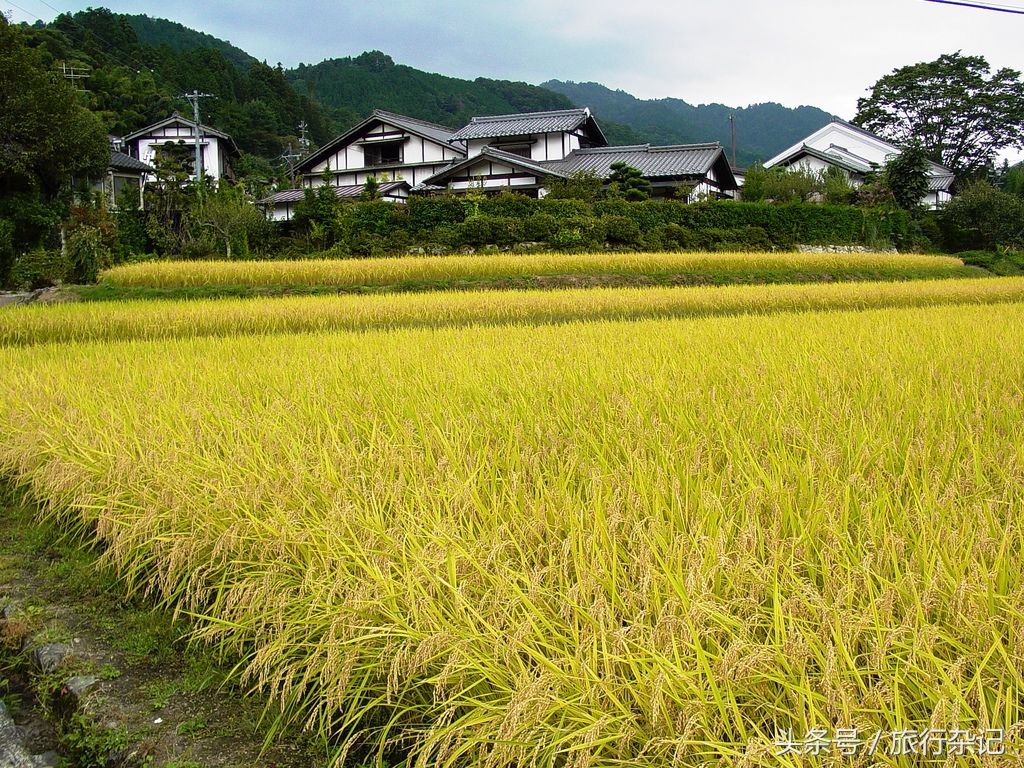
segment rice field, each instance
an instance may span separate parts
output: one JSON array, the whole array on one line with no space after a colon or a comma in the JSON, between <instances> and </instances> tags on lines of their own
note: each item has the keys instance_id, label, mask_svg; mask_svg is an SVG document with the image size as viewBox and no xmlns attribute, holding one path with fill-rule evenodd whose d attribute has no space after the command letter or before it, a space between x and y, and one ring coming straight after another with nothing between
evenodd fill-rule
<instances>
[{"instance_id":1,"label":"rice field","mask_svg":"<svg viewBox=\"0 0 1024 768\"><path fill-rule=\"evenodd\" d=\"M987 304L1024 301L1024 278L963 279L876 283L802 284L783 285L530 291L481 291L260 299L149 301L39 305L12 308L0 313L0 347L41 343L297 333L447 325L549 323L607 319L633 319L855 309L971 303Z\"/></svg>"},{"instance_id":2,"label":"rice field","mask_svg":"<svg viewBox=\"0 0 1024 768\"><path fill-rule=\"evenodd\" d=\"M238 674L279 701L290 719L334 740L344 755L408 757L408 766L473 767L920 765L918 759L778 756L772 742L784 729L1006 728L1012 749L1020 742L1024 664L1024 303L1003 303L623 321L592 312L586 322L340 331L306 325L307 334L220 338L175 338L0 347L0 467L56 519L98 541L126 584L196 618L198 637L242 659ZM119 323L156 327L185 312L193 328L219 307L197 303ZM51 317L88 327L90 314L58 306ZM221 305L242 326L260 315L239 302ZM867 307L883 286L847 287ZM1010 757L947 762L1004 766ZM33 333L58 339L59 323ZM83 337L107 339L95 323Z\"/></svg>"},{"instance_id":3,"label":"rice field","mask_svg":"<svg viewBox=\"0 0 1024 768\"><path fill-rule=\"evenodd\" d=\"M788 282L822 280L888 280L977 276L981 271L966 266L955 257L905 254L698 253L608 253L574 254L543 253L458 256L422 256L393 258L275 261L158 261L118 266L103 272L101 282L127 288L181 289L248 286L255 288L324 287L345 288L443 284L507 279L576 276L642 277L679 276L702 282Z\"/></svg>"}]
</instances>

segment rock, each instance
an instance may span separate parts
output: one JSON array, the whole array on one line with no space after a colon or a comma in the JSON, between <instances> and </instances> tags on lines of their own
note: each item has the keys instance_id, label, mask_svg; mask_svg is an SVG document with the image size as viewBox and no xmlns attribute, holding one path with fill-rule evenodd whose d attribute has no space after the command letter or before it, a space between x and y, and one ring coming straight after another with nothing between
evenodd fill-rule
<instances>
[{"instance_id":1,"label":"rock","mask_svg":"<svg viewBox=\"0 0 1024 768\"><path fill-rule=\"evenodd\" d=\"M2 610L2 617L4 621L12 621L16 616L19 609L17 604L13 602L8 602Z\"/></svg>"},{"instance_id":2,"label":"rock","mask_svg":"<svg viewBox=\"0 0 1024 768\"><path fill-rule=\"evenodd\" d=\"M458 253L462 255L473 255L476 253L476 249L471 246L463 246L459 248Z\"/></svg>"},{"instance_id":3,"label":"rock","mask_svg":"<svg viewBox=\"0 0 1024 768\"><path fill-rule=\"evenodd\" d=\"M546 243L540 242L529 241L515 244L512 250L518 253L528 253L539 252L549 250L549 248Z\"/></svg>"},{"instance_id":4,"label":"rock","mask_svg":"<svg viewBox=\"0 0 1024 768\"><path fill-rule=\"evenodd\" d=\"M33 661L40 671L47 673L53 673L60 665L72 652L71 646L61 643L54 643L41 646L33 650L32 655Z\"/></svg>"},{"instance_id":5,"label":"rock","mask_svg":"<svg viewBox=\"0 0 1024 768\"><path fill-rule=\"evenodd\" d=\"M77 676L71 678L65 682L60 693L70 699L75 708L80 707L86 694L99 682L99 678L92 676Z\"/></svg>"},{"instance_id":6,"label":"rock","mask_svg":"<svg viewBox=\"0 0 1024 768\"><path fill-rule=\"evenodd\" d=\"M34 761L21 742L21 733L10 716L4 703L0 700L0 768L36 768Z\"/></svg>"},{"instance_id":7,"label":"rock","mask_svg":"<svg viewBox=\"0 0 1024 768\"><path fill-rule=\"evenodd\" d=\"M39 755L35 755L32 757L33 765L37 768L57 768L61 761L60 755L57 752L51 751Z\"/></svg>"},{"instance_id":8,"label":"rock","mask_svg":"<svg viewBox=\"0 0 1024 768\"><path fill-rule=\"evenodd\" d=\"M426 250L422 247L418 247L414 246L407 249L407 255L426 255Z\"/></svg>"}]
</instances>

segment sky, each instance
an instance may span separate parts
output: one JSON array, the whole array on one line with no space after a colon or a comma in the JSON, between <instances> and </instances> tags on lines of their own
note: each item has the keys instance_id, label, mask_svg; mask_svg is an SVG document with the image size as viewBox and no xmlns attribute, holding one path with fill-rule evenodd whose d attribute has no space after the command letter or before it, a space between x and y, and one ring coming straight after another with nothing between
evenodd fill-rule
<instances>
[{"instance_id":1,"label":"sky","mask_svg":"<svg viewBox=\"0 0 1024 768\"><path fill-rule=\"evenodd\" d=\"M403 64L462 78L489 77L539 83L551 79L598 82L643 98L678 97L695 104L715 102L736 106L772 101L789 106L814 105L846 119L855 115L857 102L877 79L898 67L959 50L985 56L992 66L1024 70L1024 16L945 5L923 0L519 0L291 0L287 3L244 0L162 0L158 3L129 0L93 0L85 3L49 0L0 0L14 21L52 19L57 11L75 11L90 5L168 18L227 40L260 59L290 67L379 48ZM990 5L1024 9L1024 0L991 0Z\"/></svg>"}]
</instances>

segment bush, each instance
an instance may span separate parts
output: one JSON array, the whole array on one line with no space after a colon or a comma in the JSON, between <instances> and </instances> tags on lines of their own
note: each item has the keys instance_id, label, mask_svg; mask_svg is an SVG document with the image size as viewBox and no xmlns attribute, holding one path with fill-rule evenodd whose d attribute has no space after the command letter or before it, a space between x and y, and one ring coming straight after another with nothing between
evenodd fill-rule
<instances>
[{"instance_id":1,"label":"bush","mask_svg":"<svg viewBox=\"0 0 1024 768\"><path fill-rule=\"evenodd\" d=\"M561 222L551 241L556 248L567 250L598 247L605 241L605 232L602 219L594 217L573 217Z\"/></svg>"},{"instance_id":2,"label":"bush","mask_svg":"<svg viewBox=\"0 0 1024 768\"><path fill-rule=\"evenodd\" d=\"M658 231L661 241L665 247L669 247L682 250L693 249L697 244L697 240L693 231L673 222L660 227Z\"/></svg>"},{"instance_id":3,"label":"bush","mask_svg":"<svg viewBox=\"0 0 1024 768\"><path fill-rule=\"evenodd\" d=\"M93 283L97 281L99 272L112 265L112 254L104 243L101 233L95 228L88 226L81 226L68 236L66 248L68 265L67 279L71 282L80 284Z\"/></svg>"},{"instance_id":4,"label":"bush","mask_svg":"<svg viewBox=\"0 0 1024 768\"><path fill-rule=\"evenodd\" d=\"M53 286L65 281L70 271L70 266L66 257L58 250L50 250L42 248L38 248L22 254L15 262L12 270L11 281L15 288L23 290L33 290Z\"/></svg>"},{"instance_id":5,"label":"bush","mask_svg":"<svg viewBox=\"0 0 1024 768\"><path fill-rule=\"evenodd\" d=\"M460 224L466 219L467 213L462 198L451 195L443 195L434 197L410 197L407 204L409 230L414 233L429 232L442 227L449 227Z\"/></svg>"},{"instance_id":6,"label":"bush","mask_svg":"<svg viewBox=\"0 0 1024 768\"><path fill-rule=\"evenodd\" d=\"M552 215L548 213L534 213L525 219L523 225L523 234L526 239L530 241L546 241L550 239L558 229L559 225L559 221Z\"/></svg>"},{"instance_id":7,"label":"bush","mask_svg":"<svg viewBox=\"0 0 1024 768\"><path fill-rule=\"evenodd\" d=\"M9 284L12 270L14 263L14 224L6 219L0 219L0 290Z\"/></svg>"},{"instance_id":8,"label":"bush","mask_svg":"<svg viewBox=\"0 0 1024 768\"><path fill-rule=\"evenodd\" d=\"M998 190L986 182L979 182L969 187L947 204L940 214L939 223L945 247L951 251L985 250L994 252L1000 246L1011 249L1024 249L1024 200L1015 195Z\"/></svg>"},{"instance_id":9,"label":"bush","mask_svg":"<svg viewBox=\"0 0 1024 768\"><path fill-rule=\"evenodd\" d=\"M967 265L979 267L1001 276L1015 276L1024 275L1024 252L1002 250L1004 251L973 251L963 252L956 255Z\"/></svg>"},{"instance_id":10,"label":"bush","mask_svg":"<svg viewBox=\"0 0 1024 768\"><path fill-rule=\"evenodd\" d=\"M605 228L605 238L608 243L622 245L637 245L641 239L641 230L639 224L632 218L625 216L607 216L602 220Z\"/></svg>"},{"instance_id":11,"label":"bush","mask_svg":"<svg viewBox=\"0 0 1024 768\"><path fill-rule=\"evenodd\" d=\"M491 217L482 215L468 217L457 229L458 233L458 245L478 246L493 242L491 231Z\"/></svg>"}]
</instances>

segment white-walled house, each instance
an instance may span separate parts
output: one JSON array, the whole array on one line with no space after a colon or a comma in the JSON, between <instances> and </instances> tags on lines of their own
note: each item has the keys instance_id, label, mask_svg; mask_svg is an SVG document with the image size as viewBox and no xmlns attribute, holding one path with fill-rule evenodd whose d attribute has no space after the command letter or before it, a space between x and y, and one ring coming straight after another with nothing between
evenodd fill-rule
<instances>
[{"instance_id":1,"label":"white-walled house","mask_svg":"<svg viewBox=\"0 0 1024 768\"><path fill-rule=\"evenodd\" d=\"M840 168L847 176L853 185L859 187L865 182L868 175L881 170L889 159L901 153L900 148L875 134L851 123L835 120L798 143L765 162L766 169L777 166L789 168L800 168L814 172L821 172L831 167ZM941 206L950 200L954 176L950 169L929 161L929 191L921 203L933 209Z\"/></svg>"},{"instance_id":2,"label":"white-walled house","mask_svg":"<svg viewBox=\"0 0 1024 768\"><path fill-rule=\"evenodd\" d=\"M369 177L374 176L379 182L381 199L399 202L407 198L410 190L466 155L465 144L453 138L454 132L451 128L377 109L371 116L302 160L295 169L301 177L301 188L279 191L260 202L271 219L277 221L291 220L296 203L302 199L305 189L329 183L335 188L335 194L342 198L356 198L362 192Z\"/></svg>"},{"instance_id":3,"label":"white-walled house","mask_svg":"<svg viewBox=\"0 0 1024 768\"><path fill-rule=\"evenodd\" d=\"M195 122L175 112L171 117L132 133L123 139L124 146L131 157L149 165L155 165L161 148L169 144L180 144L191 153L194 149L197 126ZM204 176L216 182L230 174L230 158L239 153L230 136L209 126L199 124L199 142ZM146 181L151 181L156 178L150 174ZM194 168L190 177L195 178Z\"/></svg>"},{"instance_id":4,"label":"white-walled house","mask_svg":"<svg viewBox=\"0 0 1024 768\"><path fill-rule=\"evenodd\" d=\"M579 172L592 172L607 180L613 163L622 162L638 169L651 183L655 196L674 196L682 185L694 196L730 197L738 187L722 146L715 144L664 146L637 145L610 147L590 109L582 108L473 118L469 124L459 130L380 110L301 161L297 168L301 178L300 189L281 190L260 202L271 220L289 221L305 190L329 182L340 198L357 198L371 175L379 181L381 198L401 203L410 194L483 192L492 193L507 189L534 197L544 197L550 178L568 178Z\"/></svg>"},{"instance_id":5,"label":"white-walled house","mask_svg":"<svg viewBox=\"0 0 1024 768\"><path fill-rule=\"evenodd\" d=\"M454 139L466 141L467 157L427 180L423 190L457 193L471 191L494 192L506 189L543 198L549 178L568 178L577 173L591 172L607 180L613 163L622 162L639 170L652 185L655 196L673 196L681 185L687 187L692 195L727 197L738 187L722 147L717 144L678 145L661 147L648 145L609 146L598 124L588 108L532 113L479 117L454 134Z\"/></svg>"}]
</instances>

